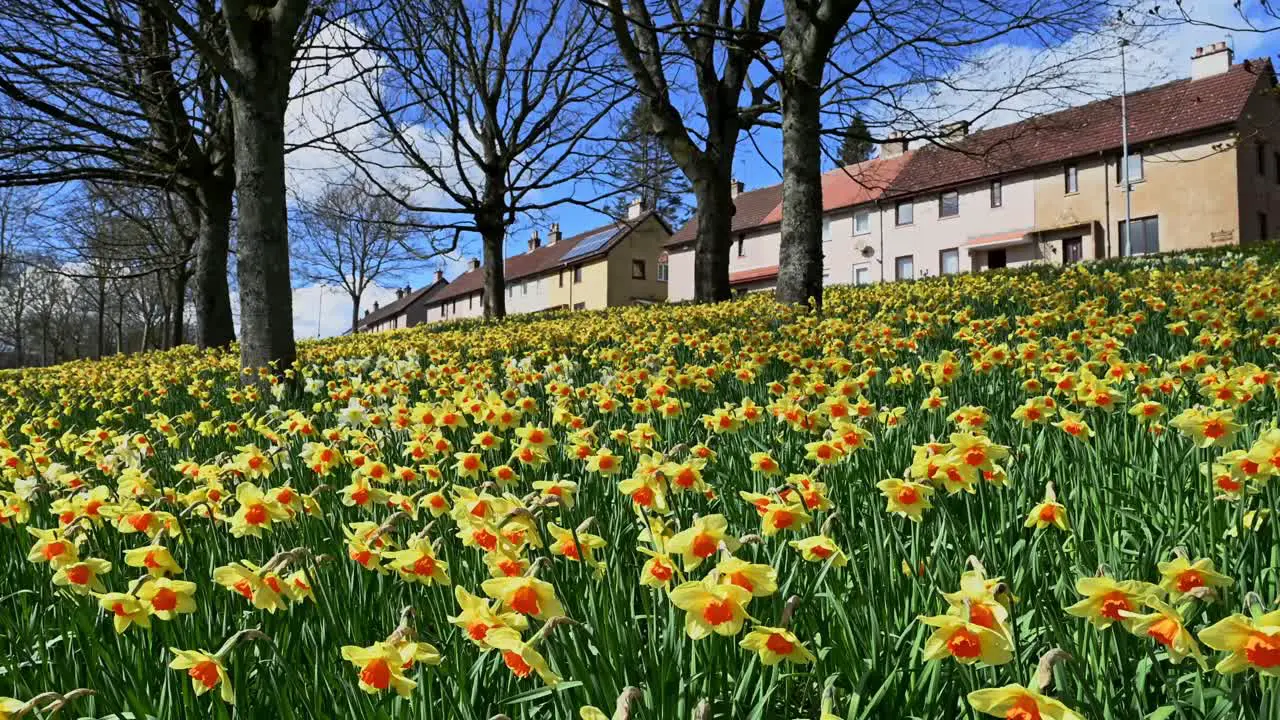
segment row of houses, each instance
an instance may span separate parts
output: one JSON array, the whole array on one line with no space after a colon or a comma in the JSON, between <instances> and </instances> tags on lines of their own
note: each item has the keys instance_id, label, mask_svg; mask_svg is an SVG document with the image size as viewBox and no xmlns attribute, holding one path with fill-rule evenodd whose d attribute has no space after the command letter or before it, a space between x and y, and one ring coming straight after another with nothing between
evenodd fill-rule
<instances>
[{"instance_id":1,"label":"row of houses","mask_svg":"<svg viewBox=\"0 0 1280 720\"><path fill-rule=\"evenodd\" d=\"M551 226L545 241L536 230L531 235L525 252L505 258L506 312L513 314L563 309L586 310L623 305L665 302L669 296L664 245L673 233L670 225L654 211L647 210L637 201L632 203L625 218L564 238L557 223ZM407 327L422 323L483 316L483 273L479 260L471 259L467 270L449 282L438 270L433 283L414 292L409 287L398 291L396 302L367 311L357 329L375 331Z\"/></svg>"},{"instance_id":2,"label":"row of houses","mask_svg":"<svg viewBox=\"0 0 1280 720\"><path fill-rule=\"evenodd\" d=\"M1269 60L1235 62L1225 42L1195 49L1190 77L1126 95L1129 149L1127 190L1119 96L975 133L961 122L944 129L941 138L915 150L902 138L884 142L876 158L823 175L825 284L863 284L911 279L1043 262L1066 264L1091 259L1254 242L1273 238L1272 219L1280 220L1280 101ZM634 303L689 300L693 297L696 218L673 233L663 219L635 204L626 218L562 240L554 225L544 245L535 232L526 252L506 258L507 312L597 308ZM781 215L781 185L748 190L735 180L729 279L736 292L772 289L777 280ZM481 314L482 271L474 260L470 269L448 283L439 273L434 283L416 292L404 288L396 302L367 314L360 329L376 330Z\"/></svg>"}]
</instances>

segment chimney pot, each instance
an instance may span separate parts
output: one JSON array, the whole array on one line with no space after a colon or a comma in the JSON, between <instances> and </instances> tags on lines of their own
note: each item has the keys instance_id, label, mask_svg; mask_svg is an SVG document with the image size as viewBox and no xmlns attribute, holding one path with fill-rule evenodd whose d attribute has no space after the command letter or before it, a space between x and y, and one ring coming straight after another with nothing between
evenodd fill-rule
<instances>
[{"instance_id":1,"label":"chimney pot","mask_svg":"<svg viewBox=\"0 0 1280 720\"><path fill-rule=\"evenodd\" d=\"M376 301L373 304L373 310L376 311L379 309L379 303L380 302Z\"/></svg>"},{"instance_id":2,"label":"chimney pot","mask_svg":"<svg viewBox=\"0 0 1280 720\"><path fill-rule=\"evenodd\" d=\"M735 178L731 180L730 186L731 196L734 199L744 192L745 188L745 184L740 180Z\"/></svg>"},{"instance_id":3,"label":"chimney pot","mask_svg":"<svg viewBox=\"0 0 1280 720\"><path fill-rule=\"evenodd\" d=\"M528 244L529 252L540 248L541 243L538 231L536 229L532 231Z\"/></svg>"},{"instance_id":4,"label":"chimney pot","mask_svg":"<svg viewBox=\"0 0 1280 720\"><path fill-rule=\"evenodd\" d=\"M436 282L442 282L444 279L444 274L443 270L438 268L435 272L435 278Z\"/></svg>"},{"instance_id":5,"label":"chimney pot","mask_svg":"<svg viewBox=\"0 0 1280 720\"><path fill-rule=\"evenodd\" d=\"M644 200L638 197L633 200L629 206L627 215L628 219L634 219L639 217L644 210Z\"/></svg>"},{"instance_id":6,"label":"chimney pot","mask_svg":"<svg viewBox=\"0 0 1280 720\"><path fill-rule=\"evenodd\" d=\"M551 225L548 237L548 246L553 245L561 240L561 232L559 223L558 222Z\"/></svg>"},{"instance_id":7,"label":"chimney pot","mask_svg":"<svg viewBox=\"0 0 1280 720\"><path fill-rule=\"evenodd\" d=\"M472 257L469 261L469 265L471 270L475 270L479 269L480 265L479 259Z\"/></svg>"}]
</instances>

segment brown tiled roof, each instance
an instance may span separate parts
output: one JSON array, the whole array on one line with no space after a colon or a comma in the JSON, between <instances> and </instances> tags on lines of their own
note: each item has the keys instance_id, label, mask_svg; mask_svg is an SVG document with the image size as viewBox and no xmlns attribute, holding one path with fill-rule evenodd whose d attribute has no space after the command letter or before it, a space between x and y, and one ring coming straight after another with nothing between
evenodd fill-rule
<instances>
[{"instance_id":1,"label":"brown tiled roof","mask_svg":"<svg viewBox=\"0 0 1280 720\"><path fill-rule=\"evenodd\" d=\"M736 209L732 221L732 232L736 233L759 226L764 218L777 206L781 199L781 184L740 193L733 201ZM698 224L696 218L691 219L666 241L665 246L672 247L690 243L695 239Z\"/></svg>"},{"instance_id":2,"label":"brown tiled roof","mask_svg":"<svg viewBox=\"0 0 1280 720\"><path fill-rule=\"evenodd\" d=\"M447 283L442 280L438 280L420 289L409 293L361 318L358 323L357 328L362 328L376 324L384 320L399 314L414 302L425 298L429 301L429 296L445 287Z\"/></svg>"},{"instance_id":3,"label":"brown tiled roof","mask_svg":"<svg viewBox=\"0 0 1280 720\"><path fill-rule=\"evenodd\" d=\"M1114 97L969 135L951 148L932 145L917 150L895 181L891 195L911 194L1118 149L1122 146L1120 97ZM1269 59L1234 64L1227 72L1194 80L1183 79L1128 94L1126 99L1129 124L1129 143L1136 146L1229 125L1239 120L1261 74L1270 78L1272 71Z\"/></svg>"},{"instance_id":4,"label":"brown tiled roof","mask_svg":"<svg viewBox=\"0 0 1280 720\"><path fill-rule=\"evenodd\" d=\"M597 251L572 259L575 263L593 258L610 250L636 227L652 216L665 226L665 221L653 211L648 211L633 219L625 219L593 228L550 245L544 245L532 251L507 257L504 264L505 278L508 282L545 273L561 265L561 259L582 241L601 232L613 228L617 230L613 237ZM483 267L466 271L430 298L429 302L434 303L465 296L482 290L484 285Z\"/></svg>"}]
</instances>

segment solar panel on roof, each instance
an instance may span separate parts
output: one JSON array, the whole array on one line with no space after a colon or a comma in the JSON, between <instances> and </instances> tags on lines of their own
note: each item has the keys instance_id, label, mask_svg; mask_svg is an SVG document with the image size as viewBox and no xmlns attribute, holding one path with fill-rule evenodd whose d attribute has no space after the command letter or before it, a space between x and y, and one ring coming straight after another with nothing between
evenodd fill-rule
<instances>
[{"instance_id":1,"label":"solar panel on roof","mask_svg":"<svg viewBox=\"0 0 1280 720\"><path fill-rule=\"evenodd\" d=\"M585 256L598 251L618 232L618 228L608 228L585 238L569 251L561 258L562 261Z\"/></svg>"}]
</instances>

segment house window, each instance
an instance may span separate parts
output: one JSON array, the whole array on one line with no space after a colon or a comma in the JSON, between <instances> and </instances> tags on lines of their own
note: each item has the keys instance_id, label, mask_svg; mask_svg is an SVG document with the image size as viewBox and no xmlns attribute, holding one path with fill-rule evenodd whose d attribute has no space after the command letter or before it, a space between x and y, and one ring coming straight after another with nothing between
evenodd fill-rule
<instances>
[{"instance_id":1,"label":"house window","mask_svg":"<svg viewBox=\"0 0 1280 720\"><path fill-rule=\"evenodd\" d=\"M959 251L955 248L940 251L940 272L944 275L953 275L959 273Z\"/></svg>"},{"instance_id":2,"label":"house window","mask_svg":"<svg viewBox=\"0 0 1280 720\"><path fill-rule=\"evenodd\" d=\"M909 255L895 258L895 280L908 280L914 278L914 271L913 256Z\"/></svg>"},{"instance_id":3,"label":"house window","mask_svg":"<svg viewBox=\"0 0 1280 720\"><path fill-rule=\"evenodd\" d=\"M1063 263L1067 265L1079 262L1083 259L1083 241L1081 237L1065 238L1063 244Z\"/></svg>"},{"instance_id":4,"label":"house window","mask_svg":"<svg viewBox=\"0 0 1280 720\"><path fill-rule=\"evenodd\" d=\"M995 208L1002 207L1003 203L1003 193L1002 180L997 179L990 182L990 207Z\"/></svg>"},{"instance_id":5,"label":"house window","mask_svg":"<svg viewBox=\"0 0 1280 720\"><path fill-rule=\"evenodd\" d=\"M895 219L896 225L901 226L913 224L913 217L914 205L913 200L904 200L898 202L895 207Z\"/></svg>"},{"instance_id":6,"label":"house window","mask_svg":"<svg viewBox=\"0 0 1280 720\"><path fill-rule=\"evenodd\" d=\"M1259 222L1259 238L1261 241L1265 241L1269 239L1269 230L1267 213L1263 212L1259 212L1258 216Z\"/></svg>"},{"instance_id":7,"label":"house window","mask_svg":"<svg viewBox=\"0 0 1280 720\"><path fill-rule=\"evenodd\" d=\"M455 301L452 301L452 305L451 312L454 314L458 313L457 312L457 300L453 300Z\"/></svg>"},{"instance_id":8,"label":"house window","mask_svg":"<svg viewBox=\"0 0 1280 720\"><path fill-rule=\"evenodd\" d=\"M1264 143L1260 142L1256 144L1256 157L1258 174L1264 176L1266 175L1265 160L1265 147Z\"/></svg>"},{"instance_id":9,"label":"house window","mask_svg":"<svg viewBox=\"0 0 1280 720\"><path fill-rule=\"evenodd\" d=\"M1158 215L1144 218L1133 219L1131 237L1125 222L1120 220L1119 224L1120 254L1124 256L1141 255L1159 252Z\"/></svg>"},{"instance_id":10,"label":"house window","mask_svg":"<svg viewBox=\"0 0 1280 720\"><path fill-rule=\"evenodd\" d=\"M578 265L573 267L573 283L578 284L582 282L583 275L582 266Z\"/></svg>"},{"instance_id":11,"label":"house window","mask_svg":"<svg viewBox=\"0 0 1280 720\"><path fill-rule=\"evenodd\" d=\"M866 266L854 266L854 284L858 286L869 285L870 283L870 269Z\"/></svg>"},{"instance_id":12,"label":"house window","mask_svg":"<svg viewBox=\"0 0 1280 720\"><path fill-rule=\"evenodd\" d=\"M1078 168L1075 164L1064 166L1064 192L1068 194L1078 193Z\"/></svg>"},{"instance_id":13,"label":"house window","mask_svg":"<svg viewBox=\"0 0 1280 720\"><path fill-rule=\"evenodd\" d=\"M745 257L745 235L739 235L737 242L737 257Z\"/></svg>"},{"instance_id":14,"label":"house window","mask_svg":"<svg viewBox=\"0 0 1280 720\"><path fill-rule=\"evenodd\" d=\"M558 283L559 287L564 287L564 282L565 274L563 269L561 269L558 274Z\"/></svg>"},{"instance_id":15,"label":"house window","mask_svg":"<svg viewBox=\"0 0 1280 720\"><path fill-rule=\"evenodd\" d=\"M528 292L528 288L530 283L526 281L526 282L521 283L522 296L523 295L527 296Z\"/></svg>"},{"instance_id":16,"label":"house window","mask_svg":"<svg viewBox=\"0 0 1280 720\"><path fill-rule=\"evenodd\" d=\"M585 309L585 302L579 302L573 304L572 309L575 310L581 310Z\"/></svg>"},{"instance_id":17,"label":"house window","mask_svg":"<svg viewBox=\"0 0 1280 720\"><path fill-rule=\"evenodd\" d=\"M442 319L448 316L448 306L443 304L439 307L440 311L440 315Z\"/></svg>"},{"instance_id":18,"label":"house window","mask_svg":"<svg viewBox=\"0 0 1280 720\"><path fill-rule=\"evenodd\" d=\"M829 217L824 217L822 223L822 228L821 232L822 236L822 243L830 242L832 237L831 232L831 221Z\"/></svg>"},{"instance_id":19,"label":"house window","mask_svg":"<svg viewBox=\"0 0 1280 720\"><path fill-rule=\"evenodd\" d=\"M1129 182L1138 182L1144 180L1144 166L1142 153L1139 151L1131 151L1128 157L1129 177ZM1123 184L1124 180L1124 176L1123 163L1118 160L1116 164L1116 184Z\"/></svg>"},{"instance_id":20,"label":"house window","mask_svg":"<svg viewBox=\"0 0 1280 720\"><path fill-rule=\"evenodd\" d=\"M632 266L632 279L645 279L646 273L645 261L641 259L633 259Z\"/></svg>"},{"instance_id":21,"label":"house window","mask_svg":"<svg viewBox=\"0 0 1280 720\"><path fill-rule=\"evenodd\" d=\"M468 295L468 309L474 309L474 303L475 295Z\"/></svg>"},{"instance_id":22,"label":"house window","mask_svg":"<svg viewBox=\"0 0 1280 720\"><path fill-rule=\"evenodd\" d=\"M953 217L958 215L960 210L959 205L959 195L958 191L949 191L940 194L939 199L939 217Z\"/></svg>"},{"instance_id":23,"label":"house window","mask_svg":"<svg viewBox=\"0 0 1280 720\"><path fill-rule=\"evenodd\" d=\"M854 220L854 235L868 234L870 231L870 211L866 210L855 211Z\"/></svg>"},{"instance_id":24,"label":"house window","mask_svg":"<svg viewBox=\"0 0 1280 720\"><path fill-rule=\"evenodd\" d=\"M668 280L669 272L669 261L665 255L659 258L656 273L656 279L660 282L665 282Z\"/></svg>"}]
</instances>

